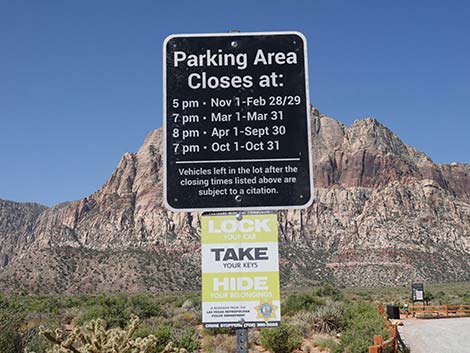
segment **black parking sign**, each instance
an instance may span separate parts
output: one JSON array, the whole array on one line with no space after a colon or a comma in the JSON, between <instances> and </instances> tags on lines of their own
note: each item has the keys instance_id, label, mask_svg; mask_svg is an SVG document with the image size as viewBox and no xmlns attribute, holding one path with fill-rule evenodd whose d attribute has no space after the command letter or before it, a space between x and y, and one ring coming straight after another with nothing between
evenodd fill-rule
<instances>
[{"instance_id":1,"label":"black parking sign","mask_svg":"<svg viewBox=\"0 0 470 353\"><path fill-rule=\"evenodd\" d=\"M309 105L307 72L306 41L302 34L295 32L270 32L266 33L236 33L169 36L164 43L164 126L166 139L165 164L165 199L168 208L177 211L251 209L281 209L306 207L311 204L313 189L310 143Z\"/></svg>"}]
</instances>

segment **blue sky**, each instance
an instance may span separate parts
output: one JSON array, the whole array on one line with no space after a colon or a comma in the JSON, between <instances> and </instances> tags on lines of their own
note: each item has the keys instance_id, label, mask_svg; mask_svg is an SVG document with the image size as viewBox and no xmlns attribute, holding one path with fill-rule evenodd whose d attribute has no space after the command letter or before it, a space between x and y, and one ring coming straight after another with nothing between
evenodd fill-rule
<instances>
[{"instance_id":1,"label":"blue sky","mask_svg":"<svg viewBox=\"0 0 470 353\"><path fill-rule=\"evenodd\" d=\"M323 112L349 125L357 118L373 116L393 130L406 142L427 153L435 162L444 163L456 161L470 163L470 4L466 1L253 1L177 1L10 1L2 0L0 15L0 198L21 201L33 201L49 205L81 198L97 190L111 174L123 153L137 151L147 133L162 125L162 41L171 33L225 32L232 29L246 31L299 30L308 38L311 102Z\"/></svg>"}]
</instances>

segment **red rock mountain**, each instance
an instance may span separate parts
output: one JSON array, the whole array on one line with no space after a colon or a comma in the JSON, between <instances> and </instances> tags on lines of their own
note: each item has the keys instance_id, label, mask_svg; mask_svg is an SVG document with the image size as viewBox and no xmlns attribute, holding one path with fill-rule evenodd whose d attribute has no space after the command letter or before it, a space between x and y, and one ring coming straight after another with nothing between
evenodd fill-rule
<instances>
[{"instance_id":1,"label":"red rock mountain","mask_svg":"<svg viewBox=\"0 0 470 353\"><path fill-rule=\"evenodd\" d=\"M311 109L314 171L315 201L307 210L279 211L281 282L284 287L299 287L330 281L346 285L382 285L407 284L413 281L441 282L470 280L470 166L463 164L437 165L423 153L403 143L396 134L372 118L356 120L350 127ZM115 291L137 292L200 288L199 213L172 213L162 206L162 129L150 133L137 153L124 155L112 175L99 191L81 200L62 204L48 209L35 204L20 204L8 201L0 201L0 290L24 290L30 292L92 292Z\"/></svg>"}]
</instances>

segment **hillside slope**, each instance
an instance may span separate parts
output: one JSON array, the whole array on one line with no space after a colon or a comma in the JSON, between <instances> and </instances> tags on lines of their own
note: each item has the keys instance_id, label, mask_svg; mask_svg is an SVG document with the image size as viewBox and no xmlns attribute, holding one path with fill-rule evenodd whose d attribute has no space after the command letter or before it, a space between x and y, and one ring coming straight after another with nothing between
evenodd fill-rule
<instances>
[{"instance_id":1,"label":"hillside slope","mask_svg":"<svg viewBox=\"0 0 470 353\"><path fill-rule=\"evenodd\" d=\"M405 284L414 279L437 282L470 280L470 166L462 164L438 165L424 154L403 143L396 134L372 118L356 120L350 128L311 109L315 195L315 203L304 211L279 211L282 286L305 286L328 280L347 285ZM199 233L199 213L172 213L162 206L163 178L162 129L150 133L137 153L124 155L113 173L100 190L84 199L42 210L39 217L25 221L21 238L13 236L11 230L0 227L0 240L16 238L16 245L2 248L9 259L0 272L0 289L44 292L151 291L198 288L200 280Z\"/></svg>"}]
</instances>

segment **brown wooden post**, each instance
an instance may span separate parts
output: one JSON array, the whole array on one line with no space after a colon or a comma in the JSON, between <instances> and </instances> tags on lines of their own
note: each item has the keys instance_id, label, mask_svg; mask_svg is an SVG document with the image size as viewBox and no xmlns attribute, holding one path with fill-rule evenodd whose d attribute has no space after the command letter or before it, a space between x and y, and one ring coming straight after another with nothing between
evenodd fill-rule
<instances>
[{"instance_id":1,"label":"brown wooden post","mask_svg":"<svg viewBox=\"0 0 470 353\"><path fill-rule=\"evenodd\" d=\"M382 353L382 349L383 349L382 345L383 341L383 337L380 335L374 335L374 344L377 348L377 353Z\"/></svg>"},{"instance_id":2,"label":"brown wooden post","mask_svg":"<svg viewBox=\"0 0 470 353\"><path fill-rule=\"evenodd\" d=\"M448 304L445 304L444 308L445 306L445 315L448 316L449 315L448 310Z\"/></svg>"},{"instance_id":3,"label":"brown wooden post","mask_svg":"<svg viewBox=\"0 0 470 353\"><path fill-rule=\"evenodd\" d=\"M398 325L393 325L394 331L393 333L394 337L394 353L398 353Z\"/></svg>"},{"instance_id":4,"label":"brown wooden post","mask_svg":"<svg viewBox=\"0 0 470 353\"><path fill-rule=\"evenodd\" d=\"M383 337L380 335L374 335L374 344L377 345L382 345L383 341Z\"/></svg>"},{"instance_id":5,"label":"brown wooden post","mask_svg":"<svg viewBox=\"0 0 470 353\"><path fill-rule=\"evenodd\" d=\"M374 345L372 346L370 346L369 349L369 353L379 353L378 346Z\"/></svg>"}]
</instances>

